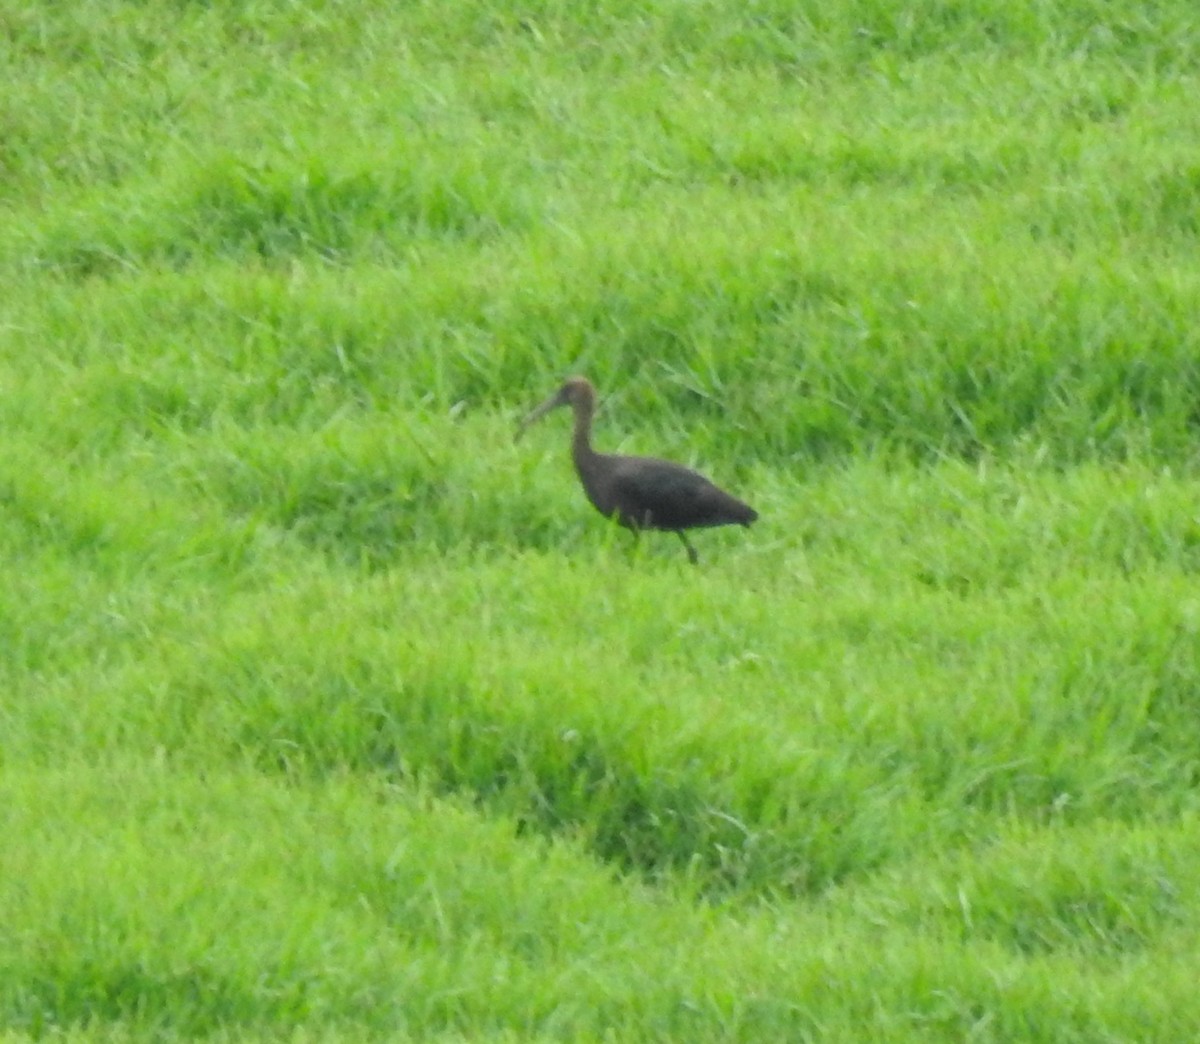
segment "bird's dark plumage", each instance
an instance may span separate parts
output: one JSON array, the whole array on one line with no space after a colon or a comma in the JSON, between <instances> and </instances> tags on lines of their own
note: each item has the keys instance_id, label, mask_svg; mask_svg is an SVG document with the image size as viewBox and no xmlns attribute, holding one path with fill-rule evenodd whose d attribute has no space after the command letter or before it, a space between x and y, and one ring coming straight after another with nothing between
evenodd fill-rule
<instances>
[{"instance_id":1,"label":"bird's dark plumage","mask_svg":"<svg viewBox=\"0 0 1200 1044\"><path fill-rule=\"evenodd\" d=\"M565 382L560 389L525 418L518 431L518 439L526 428L557 407L571 405L575 415L572 453L575 467L590 501L605 517L612 517L631 530L655 529L677 532L687 550L690 562L697 562L696 552L686 537L684 530L733 524L749 525L759 517L754 509L719 488L697 472L682 465L655 458L596 453L590 445L590 429L595 406L595 390L585 378L575 377Z\"/></svg>"}]
</instances>

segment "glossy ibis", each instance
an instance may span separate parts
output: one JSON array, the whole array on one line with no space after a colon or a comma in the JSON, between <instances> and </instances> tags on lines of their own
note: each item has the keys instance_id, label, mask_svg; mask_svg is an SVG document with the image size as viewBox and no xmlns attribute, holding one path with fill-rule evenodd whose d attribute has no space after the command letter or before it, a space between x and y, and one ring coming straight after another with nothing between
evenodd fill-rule
<instances>
[{"instance_id":1,"label":"glossy ibis","mask_svg":"<svg viewBox=\"0 0 1200 1044\"><path fill-rule=\"evenodd\" d=\"M736 524L748 526L758 518L756 510L714 485L707 478L680 464L654 458L597 453L592 447L590 437L596 398L592 384L583 377L572 377L520 422L517 438L531 425L557 407L570 405L575 413L572 452L575 467L588 498L598 511L636 533L648 529L676 532L684 544L690 563L697 564L697 553L685 534L686 529Z\"/></svg>"}]
</instances>

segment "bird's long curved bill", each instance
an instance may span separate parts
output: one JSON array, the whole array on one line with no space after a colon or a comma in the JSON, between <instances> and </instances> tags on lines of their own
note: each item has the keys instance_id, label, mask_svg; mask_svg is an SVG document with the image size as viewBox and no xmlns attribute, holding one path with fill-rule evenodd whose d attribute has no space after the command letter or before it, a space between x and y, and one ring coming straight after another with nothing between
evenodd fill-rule
<instances>
[{"instance_id":1,"label":"bird's long curved bill","mask_svg":"<svg viewBox=\"0 0 1200 1044\"><path fill-rule=\"evenodd\" d=\"M513 440L518 442L528 428L554 409L563 404L563 400L560 393L556 392L524 417L519 423Z\"/></svg>"}]
</instances>

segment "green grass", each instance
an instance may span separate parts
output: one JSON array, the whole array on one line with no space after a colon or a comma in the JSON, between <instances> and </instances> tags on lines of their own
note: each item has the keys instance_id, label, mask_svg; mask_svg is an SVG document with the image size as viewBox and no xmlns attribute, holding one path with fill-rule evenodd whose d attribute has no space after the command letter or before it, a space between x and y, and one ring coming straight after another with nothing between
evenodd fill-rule
<instances>
[{"instance_id":1,"label":"green grass","mask_svg":"<svg viewBox=\"0 0 1200 1044\"><path fill-rule=\"evenodd\" d=\"M1200 16L1191 2L763 2L417 3L0 3L0 1038L7 1040L433 1040L1184 1041L1200 1036L1200 717L1200 343L1195 316L1200 293ZM588 507L567 462L567 418L557 414L514 446L514 421L572 371L588 373L602 391L597 444L693 462L757 507L754 529L698 533L699 569L669 535L632 542Z\"/></svg>"}]
</instances>

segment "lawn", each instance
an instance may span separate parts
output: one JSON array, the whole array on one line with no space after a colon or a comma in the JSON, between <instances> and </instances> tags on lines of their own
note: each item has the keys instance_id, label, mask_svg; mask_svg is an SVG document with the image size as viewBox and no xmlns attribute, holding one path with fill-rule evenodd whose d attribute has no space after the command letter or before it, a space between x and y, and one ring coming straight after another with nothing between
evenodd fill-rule
<instances>
[{"instance_id":1,"label":"lawn","mask_svg":"<svg viewBox=\"0 0 1200 1044\"><path fill-rule=\"evenodd\" d=\"M6 1040L1171 1042L1200 1039L1200 459L1200 11L1191 0L830 0L824 5L716 0L149 3L103 0L57 5L0 0L0 1037ZM514 444L517 419L575 372L598 385L597 446L694 465L760 511L756 526L695 533L697 567L669 533L633 540L589 507L569 464L569 418L556 412Z\"/></svg>"}]
</instances>

